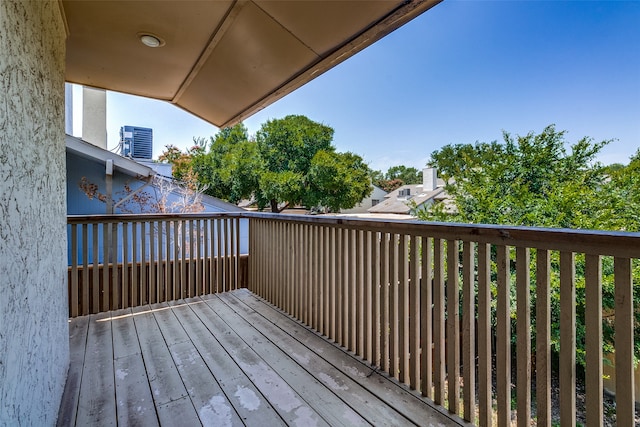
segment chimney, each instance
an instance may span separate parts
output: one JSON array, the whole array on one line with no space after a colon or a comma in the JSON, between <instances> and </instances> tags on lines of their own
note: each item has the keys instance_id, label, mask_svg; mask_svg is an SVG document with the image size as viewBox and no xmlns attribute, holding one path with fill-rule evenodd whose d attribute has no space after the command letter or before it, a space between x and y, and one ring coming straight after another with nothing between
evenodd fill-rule
<instances>
[{"instance_id":1,"label":"chimney","mask_svg":"<svg viewBox=\"0 0 640 427\"><path fill-rule=\"evenodd\" d=\"M427 167L423 169L423 191L427 192L435 190L437 187L437 170L431 167Z\"/></svg>"},{"instance_id":2,"label":"chimney","mask_svg":"<svg viewBox=\"0 0 640 427\"><path fill-rule=\"evenodd\" d=\"M102 89L97 89L89 87L83 86L83 98L82 139L85 141L104 149L107 149L106 113L106 91Z\"/></svg>"}]
</instances>

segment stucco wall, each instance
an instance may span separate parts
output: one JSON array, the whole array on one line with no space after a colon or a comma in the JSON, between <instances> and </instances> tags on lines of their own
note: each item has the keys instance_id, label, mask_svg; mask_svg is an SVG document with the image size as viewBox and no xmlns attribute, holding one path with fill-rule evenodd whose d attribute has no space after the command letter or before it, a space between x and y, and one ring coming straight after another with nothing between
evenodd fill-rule
<instances>
[{"instance_id":1,"label":"stucco wall","mask_svg":"<svg viewBox=\"0 0 640 427\"><path fill-rule=\"evenodd\" d=\"M0 0L0 425L54 425L65 383L69 360L66 286L65 282L66 260L64 93L65 30L58 2L54 0Z\"/></svg>"}]
</instances>

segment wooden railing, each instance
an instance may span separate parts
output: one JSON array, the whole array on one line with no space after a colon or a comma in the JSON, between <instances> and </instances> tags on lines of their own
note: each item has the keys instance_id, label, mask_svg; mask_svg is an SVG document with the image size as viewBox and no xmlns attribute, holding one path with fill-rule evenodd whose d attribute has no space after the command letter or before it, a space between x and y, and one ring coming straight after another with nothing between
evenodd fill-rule
<instances>
[{"instance_id":1,"label":"wooden railing","mask_svg":"<svg viewBox=\"0 0 640 427\"><path fill-rule=\"evenodd\" d=\"M237 215L215 214L189 214L185 215L145 215L69 216L69 262L68 275L69 313L70 317L161 302L246 287L248 278L246 247L242 251L242 241L246 241L247 219L242 219Z\"/></svg>"},{"instance_id":2,"label":"wooden railing","mask_svg":"<svg viewBox=\"0 0 640 427\"><path fill-rule=\"evenodd\" d=\"M614 307L604 311L615 331L614 352L606 356L615 361L616 425L634 426L634 330L633 271L640 257L640 234L394 221L349 220L338 217L289 216L273 214L233 213L229 214L69 216L69 287L70 317L245 287L413 389L467 421L480 425L530 425L534 406L537 425L551 426L553 345L560 344L558 365L560 426L576 425L576 351L585 351L586 425L603 425L603 281L614 280ZM583 315L584 334L576 332L576 316ZM552 344L552 324L559 328L558 342ZM577 291L585 302L576 314Z\"/></svg>"},{"instance_id":3,"label":"wooden railing","mask_svg":"<svg viewBox=\"0 0 640 427\"><path fill-rule=\"evenodd\" d=\"M576 288L584 289L586 400L586 419L589 426L603 425L602 348L603 341L602 260L612 263L615 286L615 316L616 420L619 426L634 426L634 313L632 265L640 256L640 234L388 221L348 220L337 217L302 217L261 214L251 216L249 237L249 289L309 326L455 414L474 424L508 426L515 417L519 426L530 426L534 400L537 425L551 426L552 323L560 326L558 365L560 426L576 426L576 350L577 345L576 320ZM559 296L559 313L552 313L552 306ZM576 281L576 264L584 281ZM517 367L512 378L512 360Z\"/></svg>"}]
</instances>

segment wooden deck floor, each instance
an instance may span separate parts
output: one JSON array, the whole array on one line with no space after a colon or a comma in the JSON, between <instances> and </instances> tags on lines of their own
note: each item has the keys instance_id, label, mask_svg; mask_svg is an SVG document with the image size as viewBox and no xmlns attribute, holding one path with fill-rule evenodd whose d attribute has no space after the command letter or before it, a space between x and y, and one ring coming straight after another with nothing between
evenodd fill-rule
<instances>
[{"instance_id":1,"label":"wooden deck floor","mask_svg":"<svg viewBox=\"0 0 640 427\"><path fill-rule=\"evenodd\" d=\"M282 425L303 426L328 425L391 425L459 425L435 410L415 394L375 371L352 355L291 319L244 289L227 293L76 318L70 321L71 364L57 425L213 426L239 425L262 426Z\"/></svg>"}]
</instances>

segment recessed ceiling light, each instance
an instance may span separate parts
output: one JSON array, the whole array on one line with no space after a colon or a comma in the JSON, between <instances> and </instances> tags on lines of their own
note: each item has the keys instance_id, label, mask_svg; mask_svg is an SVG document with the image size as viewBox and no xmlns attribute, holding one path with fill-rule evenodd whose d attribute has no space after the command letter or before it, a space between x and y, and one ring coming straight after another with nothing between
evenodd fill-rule
<instances>
[{"instance_id":1,"label":"recessed ceiling light","mask_svg":"<svg viewBox=\"0 0 640 427\"><path fill-rule=\"evenodd\" d=\"M141 33L139 34L138 34L140 41L145 45L152 48L160 47L164 45L165 44L163 40L157 36L147 33Z\"/></svg>"}]
</instances>

